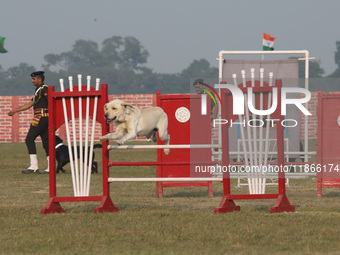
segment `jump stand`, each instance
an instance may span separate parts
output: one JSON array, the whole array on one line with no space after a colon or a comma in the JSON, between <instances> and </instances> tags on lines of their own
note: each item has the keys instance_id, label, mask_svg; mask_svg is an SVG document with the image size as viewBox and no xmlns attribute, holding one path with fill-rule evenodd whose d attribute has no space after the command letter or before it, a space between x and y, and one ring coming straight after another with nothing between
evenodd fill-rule
<instances>
[{"instance_id":1,"label":"jump stand","mask_svg":"<svg viewBox=\"0 0 340 255\"><path fill-rule=\"evenodd\" d=\"M330 93L323 93L320 89L318 92L318 126L317 149L318 161L317 170L317 197L322 197L322 187L340 187L340 151L339 147L340 141L340 94L332 92Z\"/></svg>"},{"instance_id":2,"label":"jump stand","mask_svg":"<svg viewBox=\"0 0 340 255\"><path fill-rule=\"evenodd\" d=\"M170 135L170 145L191 144L211 144L211 138L210 111L205 115L200 115L200 109L201 97L198 95L180 95L176 94L168 95L161 95L159 91L157 93L157 105L164 110L168 117L168 132ZM181 149L171 150L169 155L165 155L163 150L158 150L157 153L158 162L167 162L171 164L158 165L156 174L157 178L166 178L179 177L177 178L193 177L194 167L195 162L202 161L211 163L212 149L210 148L191 150L183 148ZM175 182L159 181L156 184L156 193L157 197L163 197L163 189L167 187L202 186L207 186L210 198L213 196L212 181L179 181ZM207 174L199 177L211 177L211 175ZM165 144L158 139L158 145ZM211 103L209 99L208 105Z\"/></svg>"},{"instance_id":3,"label":"jump stand","mask_svg":"<svg viewBox=\"0 0 340 255\"><path fill-rule=\"evenodd\" d=\"M230 171L223 172L223 197L219 207L214 210L215 213L223 213L236 211L240 211L240 207L235 204L234 200L247 199L276 199L275 205L271 208L270 213L291 212L295 211L295 207L289 203L286 195L285 186L285 176L284 171L278 170L278 193L272 194L268 194L262 193L260 189L256 192L250 188L250 194L231 194ZM222 166L229 166L230 162L229 155L229 133L230 121L243 120L248 123L250 114L246 104L245 108L245 116L232 114L233 104L232 95L228 89L222 87L226 82L220 82L221 96L223 104L221 114L221 118L229 121L227 124L221 125L222 141ZM254 94L253 99L255 109L263 109L259 102L264 102L264 106L270 99L273 88L277 88L277 101L281 102L281 90L282 84L281 80L275 80L275 86L267 83L253 80L246 82L244 77L243 83L238 86L242 91L247 105L247 89L251 86ZM281 113L281 105L278 103L276 110L268 117L272 119L278 119L276 127L271 128L276 128L277 146L277 162L271 162L271 165L284 166L284 143L283 128L280 122L284 119ZM255 147L260 144L261 139L256 138L259 135L254 135L255 139L255 143L248 145L250 153L249 155L245 156L245 160L244 165L259 165L268 165L267 158L262 156L265 153ZM252 132L258 132L255 127L247 128L249 139ZM250 176L249 182L262 179L262 177ZM252 119L259 119L262 117L253 115ZM245 141L244 147L248 146ZM248 160L250 154L251 159L252 160Z\"/></svg>"},{"instance_id":4,"label":"jump stand","mask_svg":"<svg viewBox=\"0 0 340 255\"><path fill-rule=\"evenodd\" d=\"M103 188L102 195L98 196L90 196L89 191L91 168L87 169L87 163L73 169L73 160L71 163L74 191L74 196L65 196L61 197L57 195L56 172L56 141L55 139L56 131L64 122L68 128L68 123L65 123L65 119L70 120L75 124L75 118L78 118L80 123L80 129L84 129L81 122L84 117L89 123L89 115L93 120L91 146L93 146L94 132L95 121L101 124L102 134L109 133L109 127L103 115L104 106L108 99L108 89L106 84L101 84L101 90L99 90L99 79L97 79L96 89L89 86L89 75L88 77L88 86L81 86L81 74L78 77L78 87L73 88L71 76L70 79L70 89L63 90L62 86L62 92L55 92L55 88L51 85L48 89L49 111L49 154L50 158L49 163L49 183L50 185L49 198L45 208L41 210L41 214L62 213L66 211L61 207L60 202L100 201L99 207L95 208L95 213L110 212L115 212L119 209L115 207L110 197L108 178L109 176L109 170L108 165L109 155L107 147L109 142L104 142L102 147L103 177ZM92 159L92 150L90 150L89 158ZM81 152L80 154L80 162L83 160ZM83 148L87 148L87 143L85 143ZM75 132L75 125L71 131ZM86 123L86 131L88 131L88 126ZM68 135L68 142L70 145L70 140ZM76 155L74 161L78 161ZM67 111L61 110L66 107ZM73 151L69 151L71 156ZM77 145L76 140L73 144ZM82 144L82 138L79 143ZM77 139L74 135L73 139Z\"/></svg>"}]
</instances>

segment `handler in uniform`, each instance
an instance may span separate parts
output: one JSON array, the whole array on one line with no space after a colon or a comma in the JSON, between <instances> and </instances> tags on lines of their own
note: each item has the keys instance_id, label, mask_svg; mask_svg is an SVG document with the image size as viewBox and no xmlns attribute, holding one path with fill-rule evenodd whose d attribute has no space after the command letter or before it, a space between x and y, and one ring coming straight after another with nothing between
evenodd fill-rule
<instances>
[{"instance_id":1,"label":"handler in uniform","mask_svg":"<svg viewBox=\"0 0 340 255\"><path fill-rule=\"evenodd\" d=\"M23 174L35 173L39 173L38 163L36 149L35 140L39 135L42 140L42 144L47 156L47 161L49 162L48 135L48 87L44 83L44 79L45 79L43 71L38 71L31 74L33 84L36 88L34 96L30 102L17 108L17 109L12 110L7 114L12 117L15 113L29 109L33 106L34 112L34 117L31 124L25 141L28 151L30 158L30 165L27 169L22 171ZM48 174L49 170L49 167L43 172Z\"/></svg>"}]
</instances>

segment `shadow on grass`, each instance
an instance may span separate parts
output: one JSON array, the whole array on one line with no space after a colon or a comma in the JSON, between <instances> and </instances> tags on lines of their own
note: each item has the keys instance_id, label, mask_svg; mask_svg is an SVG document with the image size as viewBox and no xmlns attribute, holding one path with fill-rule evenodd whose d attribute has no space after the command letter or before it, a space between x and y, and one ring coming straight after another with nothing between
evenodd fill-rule
<instances>
[{"instance_id":1,"label":"shadow on grass","mask_svg":"<svg viewBox=\"0 0 340 255\"><path fill-rule=\"evenodd\" d=\"M321 195L324 197L340 197L340 192L335 192L334 191Z\"/></svg>"},{"instance_id":2,"label":"shadow on grass","mask_svg":"<svg viewBox=\"0 0 340 255\"><path fill-rule=\"evenodd\" d=\"M140 211L147 210L151 211L168 210L168 211L175 210L188 209L193 210L193 209L191 205L181 204L172 205L174 204L168 205L153 205L149 204L125 203L121 203L119 204L115 204L119 209L119 211L132 210L142 210ZM170 215L170 214L171 213L167 214Z\"/></svg>"},{"instance_id":3,"label":"shadow on grass","mask_svg":"<svg viewBox=\"0 0 340 255\"><path fill-rule=\"evenodd\" d=\"M258 212L266 212L270 211L270 206L266 205L257 205L254 207L253 205L249 205L249 209L250 208L249 210L257 211ZM245 207L244 205L243 207Z\"/></svg>"},{"instance_id":4,"label":"shadow on grass","mask_svg":"<svg viewBox=\"0 0 340 255\"><path fill-rule=\"evenodd\" d=\"M87 203L79 203L72 205L65 203L64 202L61 206L66 212L67 213L94 213L96 207L98 207L99 203L97 204L91 203L85 204Z\"/></svg>"},{"instance_id":5,"label":"shadow on grass","mask_svg":"<svg viewBox=\"0 0 340 255\"><path fill-rule=\"evenodd\" d=\"M179 192L167 195L162 196L166 198L183 197L207 197L209 196L208 191L182 191L184 192ZM214 195L215 196L216 196L215 192Z\"/></svg>"}]
</instances>

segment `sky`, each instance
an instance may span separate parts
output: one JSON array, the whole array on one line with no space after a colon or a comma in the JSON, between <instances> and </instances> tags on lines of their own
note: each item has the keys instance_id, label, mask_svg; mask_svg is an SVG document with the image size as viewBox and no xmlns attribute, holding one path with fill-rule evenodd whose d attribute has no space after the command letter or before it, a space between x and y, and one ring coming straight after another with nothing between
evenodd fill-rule
<instances>
[{"instance_id":1,"label":"sky","mask_svg":"<svg viewBox=\"0 0 340 255\"><path fill-rule=\"evenodd\" d=\"M133 36L138 39L150 55L146 65L158 73L177 73L188 67L193 60L204 59L208 60L212 66L218 67L217 57L220 50L262 50L262 42L263 32L277 38L274 45L275 50L308 50L311 57L315 57L327 74L332 73L337 67L334 61L335 43L340 40L340 14L340 0L287 0L283 1L269 0L173 0L169 1L157 0L62 0L55 1L49 0L0 0L0 36L6 37L5 44L8 53L0 55L0 64L4 70L24 62L34 66L39 70L44 63L44 55L51 53L59 54L71 50L76 40L80 39L96 41L101 47L103 40L114 36Z\"/></svg>"}]
</instances>

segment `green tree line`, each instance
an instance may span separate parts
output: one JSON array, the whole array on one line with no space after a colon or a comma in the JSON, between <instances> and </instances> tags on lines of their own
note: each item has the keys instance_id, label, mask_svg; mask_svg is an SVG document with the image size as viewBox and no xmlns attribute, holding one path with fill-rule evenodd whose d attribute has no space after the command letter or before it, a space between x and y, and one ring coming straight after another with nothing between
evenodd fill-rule
<instances>
[{"instance_id":1,"label":"green tree line","mask_svg":"<svg viewBox=\"0 0 340 255\"><path fill-rule=\"evenodd\" d=\"M131 36L124 37L118 36L113 36L104 40L101 45L93 41L87 40L77 40L69 51L58 54L48 54L44 56L44 63L41 68L37 68L27 63L21 63L17 66L9 68L5 71L0 65L0 95L32 95L32 87L28 86L30 73L41 69L45 71L46 83L58 87L60 77L65 79L72 74L75 78L77 74L90 75L94 78L101 77L101 83L105 83L109 84L109 94L120 94L155 93L158 89L165 93L185 93L189 92L191 80L198 77L207 78L218 78L218 68L212 67L206 59L201 59L195 60L186 68L180 72L171 74L157 73L147 66L147 61L150 54L139 41L139 40ZM310 77L314 77L323 78L324 71L316 60L310 63ZM337 70L329 76L333 78L340 77L340 41L336 42L337 50L335 53L335 62L338 66ZM299 70L299 75L304 78L304 70L303 61L300 61Z\"/></svg>"}]
</instances>

